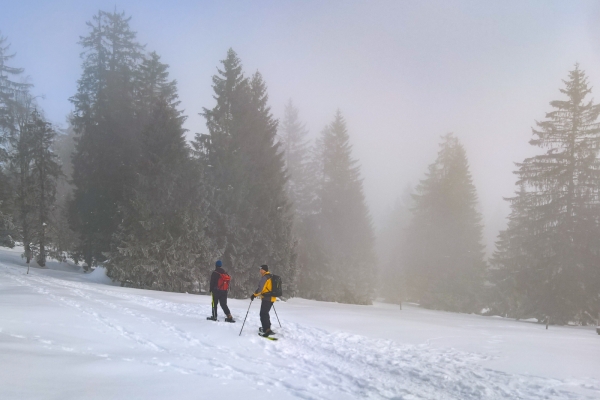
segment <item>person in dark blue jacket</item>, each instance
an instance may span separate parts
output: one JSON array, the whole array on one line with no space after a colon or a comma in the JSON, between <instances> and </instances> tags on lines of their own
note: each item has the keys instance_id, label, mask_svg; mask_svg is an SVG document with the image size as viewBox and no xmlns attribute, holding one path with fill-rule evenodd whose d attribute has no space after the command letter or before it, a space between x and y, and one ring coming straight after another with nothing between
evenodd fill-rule
<instances>
[{"instance_id":1,"label":"person in dark blue jacket","mask_svg":"<svg viewBox=\"0 0 600 400\"><path fill-rule=\"evenodd\" d=\"M223 311L226 315L225 322L235 322L227 305L228 286L230 277L222 267L222 261L218 260L215 264L215 269L212 273L210 281L210 289L212 300L212 316L207 318L208 320L217 321L217 307L220 302ZM218 286L221 280L221 288ZM226 281L226 285L222 283Z\"/></svg>"}]
</instances>

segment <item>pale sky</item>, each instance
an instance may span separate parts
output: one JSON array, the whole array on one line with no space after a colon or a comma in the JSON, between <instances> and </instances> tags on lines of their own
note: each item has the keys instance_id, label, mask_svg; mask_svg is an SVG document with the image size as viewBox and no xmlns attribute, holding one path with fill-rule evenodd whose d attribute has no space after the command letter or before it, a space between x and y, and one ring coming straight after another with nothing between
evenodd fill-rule
<instances>
[{"instance_id":1,"label":"pale sky","mask_svg":"<svg viewBox=\"0 0 600 400\"><path fill-rule=\"evenodd\" d=\"M51 121L62 125L72 106L67 99L74 94L81 71L79 36L87 34L86 24L99 9L124 11L133 18L129 23L149 52L155 50L170 67L171 77L177 80L190 134L207 131L199 111L214 105L211 78L230 46L239 54L248 75L259 69L268 84L273 115L281 118L285 102L292 97L313 137L317 135L339 107L346 118L354 152L362 167L365 193L376 228L380 227L408 181L416 185L436 156L440 136L452 131L465 144L484 217L486 242L490 251L499 230L503 228L510 207L502 198L514 193L514 163L536 153L528 143L533 125L551 110L548 102L562 98L559 89L576 62L586 71L593 87L600 84L600 2L594 1L284 1L148 1L0 0L0 30L17 54L11 65L25 68L35 94L45 97L39 101Z\"/></svg>"}]
</instances>

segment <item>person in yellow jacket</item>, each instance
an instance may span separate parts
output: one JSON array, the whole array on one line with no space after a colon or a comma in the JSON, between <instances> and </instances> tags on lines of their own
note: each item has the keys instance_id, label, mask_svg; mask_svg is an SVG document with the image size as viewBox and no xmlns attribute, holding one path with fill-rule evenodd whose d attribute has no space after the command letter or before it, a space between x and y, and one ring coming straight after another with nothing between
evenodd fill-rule
<instances>
[{"instance_id":1,"label":"person in yellow jacket","mask_svg":"<svg viewBox=\"0 0 600 400\"><path fill-rule=\"evenodd\" d=\"M272 288L272 283L268 265L262 265L260 268L261 278L257 288L251 296L251 300L254 300L257 296L261 298L260 318L262 326L262 330L261 332L263 336L268 336L276 333L271 330L271 325L269 312L273 304L276 300L276 297L270 295Z\"/></svg>"}]
</instances>

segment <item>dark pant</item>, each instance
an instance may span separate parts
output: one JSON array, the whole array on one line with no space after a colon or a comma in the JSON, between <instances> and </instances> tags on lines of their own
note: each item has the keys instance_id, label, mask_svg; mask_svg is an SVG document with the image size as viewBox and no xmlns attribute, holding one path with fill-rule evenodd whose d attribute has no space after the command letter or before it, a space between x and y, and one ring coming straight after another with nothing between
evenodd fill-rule
<instances>
[{"instance_id":1,"label":"dark pant","mask_svg":"<svg viewBox=\"0 0 600 400\"><path fill-rule=\"evenodd\" d=\"M260 318L263 330L264 331L265 331L269 330L271 326L269 313L271 308L273 304L270 300L269 296L268 300L264 299L262 300L261 305L260 314Z\"/></svg>"},{"instance_id":2,"label":"dark pant","mask_svg":"<svg viewBox=\"0 0 600 400\"><path fill-rule=\"evenodd\" d=\"M217 307L219 303L221 303L221 307L226 315L230 315L230 311L227 305L227 291L219 290L217 289L213 291L212 296L213 301L212 302L212 315L215 319L217 316Z\"/></svg>"}]
</instances>

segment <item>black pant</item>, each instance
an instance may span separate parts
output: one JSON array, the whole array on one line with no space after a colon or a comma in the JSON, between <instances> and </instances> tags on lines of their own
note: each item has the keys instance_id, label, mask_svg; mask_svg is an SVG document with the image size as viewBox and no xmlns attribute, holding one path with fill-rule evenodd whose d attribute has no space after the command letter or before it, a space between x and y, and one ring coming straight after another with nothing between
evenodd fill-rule
<instances>
[{"instance_id":1,"label":"black pant","mask_svg":"<svg viewBox=\"0 0 600 400\"><path fill-rule=\"evenodd\" d=\"M226 315L230 315L230 311L227 305L227 291L215 289L212 294L212 315L215 319L217 316L217 307L220 301L221 307Z\"/></svg>"},{"instance_id":2,"label":"black pant","mask_svg":"<svg viewBox=\"0 0 600 400\"><path fill-rule=\"evenodd\" d=\"M260 316L261 323L262 325L263 331L265 331L269 330L271 326L269 313L271 308L272 308L273 303L271 301L270 297L267 299L263 299L261 303Z\"/></svg>"}]
</instances>

